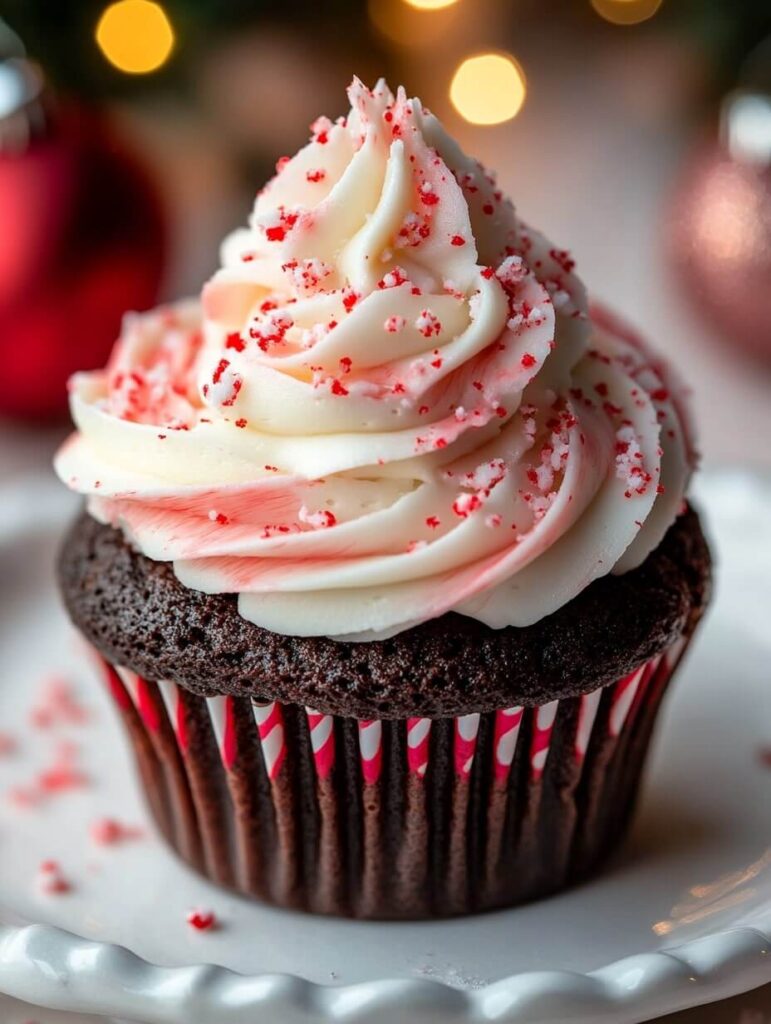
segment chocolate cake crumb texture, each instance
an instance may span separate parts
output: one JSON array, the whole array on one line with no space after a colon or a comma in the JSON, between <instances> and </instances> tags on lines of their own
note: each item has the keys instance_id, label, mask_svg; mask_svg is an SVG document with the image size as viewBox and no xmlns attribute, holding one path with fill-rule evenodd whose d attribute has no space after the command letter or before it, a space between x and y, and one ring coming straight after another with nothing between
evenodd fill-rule
<instances>
[{"instance_id":1,"label":"chocolate cake crumb texture","mask_svg":"<svg viewBox=\"0 0 771 1024\"><path fill-rule=\"evenodd\" d=\"M110 663L129 668L148 680L169 679L202 696L223 694L304 705L325 713L362 719L396 719L412 716L439 718L520 705L530 707L588 692L620 678L691 630L707 603L710 586L710 557L697 514L690 508L671 527L658 549L638 568L624 575L601 577L554 614L526 628L493 629L478 621L452 612L384 640L353 644L320 637L304 638L272 633L241 618L234 595L207 595L184 587L175 577L171 564L153 561L133 549L120 532L83 514L74 524L64 542L59 561L59 577L66 605L75 624Z\"/></svg>"}]
</instances>

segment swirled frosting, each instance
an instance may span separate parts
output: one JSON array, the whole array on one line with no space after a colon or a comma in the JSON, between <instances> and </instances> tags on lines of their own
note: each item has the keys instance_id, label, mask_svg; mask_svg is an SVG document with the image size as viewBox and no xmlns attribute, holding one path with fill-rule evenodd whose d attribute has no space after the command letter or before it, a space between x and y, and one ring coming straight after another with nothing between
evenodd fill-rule
<instances>
[{"instance_id":1,"label":"swirled frosting","mask_svg":"<svg viewBox=\"0 0 771 1024\"><path fill-rule=\"evenodd\" d=\"M633 334L603 314L591 316L571 258L521 221L488 172L462 152L419 101L353 81L348 118L315 121L310 142L295 157L279 161L276 175L258 196L249 224L223 243L222 265L197 301L128 318L107 369L73 378L70 403L78 430L57 456L57 471L69 485L87 496L92 515L121 529L151 559L171 561L182 584L207 593L237 593L240 612L248 620L279 633L357 640L380 639L452 610L497 627L527 625L555 611L600 575L630 570L656 547L680 510L692 459L679 388Z\"/></svg>"}]
</instances>

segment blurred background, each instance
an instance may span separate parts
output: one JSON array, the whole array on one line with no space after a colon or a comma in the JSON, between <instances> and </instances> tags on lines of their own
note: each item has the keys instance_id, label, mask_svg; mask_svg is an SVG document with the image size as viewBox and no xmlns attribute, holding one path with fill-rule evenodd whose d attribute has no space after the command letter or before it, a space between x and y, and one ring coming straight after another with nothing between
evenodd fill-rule
<instances>
[{"instance_id":1,"label":"blurred background","mask_svg":"<svg viewBox=\"0 0 771 1024\"><path fill-rule=\"evenodd\" d=\"M765 0L325 0L117 0L0 0L0 468L5 478L47 465L52 448L66 430L65 381L72 370L103 365L124 311L194 292L217 265L219 240L245 218L256 190L273 172L276 160L305 143L308 125L320 112L335 116L345 111L344 89L354 72L371 84L380 74L421 96L467 149L495 169L522 215L572 251L591 291L638 322L680 369L692 387L706 464L771 463L771 313L771 5Z\"/></svg>"}]
</instances>

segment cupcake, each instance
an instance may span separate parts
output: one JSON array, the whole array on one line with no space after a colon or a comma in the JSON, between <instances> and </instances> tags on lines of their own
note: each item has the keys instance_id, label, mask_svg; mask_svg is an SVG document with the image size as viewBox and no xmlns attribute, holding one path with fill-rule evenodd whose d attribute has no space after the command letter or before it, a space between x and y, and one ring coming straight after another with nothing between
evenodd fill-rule
<instances>
[{"instance_id":1,"label":"cupcake","mask_svg":"<svg viewBox=\"0 0 771 1024\"><path fill-rule=\"evenodd\" d=\"M591 310L571 257L521 221L486 169L463 153L419 101L353 81L347 118L316 120L309 144L278 169L256 201L249 225L224 241L221 266L198 300L127 318L107 369L74 377L70 400L77 431L56 457L59 476L87 501L64 543L58 567L62 593L73 622L97 653L135 755L139 778L159 827L184 861L217 883L280 906L362 918L421 918L470 913L533 899L582 879L603 863L629 822L656 713L709 599L710 559L697 516L684 499L695 456L681 386L634 332L603 310Z\"/></svg>"}]
</instances>

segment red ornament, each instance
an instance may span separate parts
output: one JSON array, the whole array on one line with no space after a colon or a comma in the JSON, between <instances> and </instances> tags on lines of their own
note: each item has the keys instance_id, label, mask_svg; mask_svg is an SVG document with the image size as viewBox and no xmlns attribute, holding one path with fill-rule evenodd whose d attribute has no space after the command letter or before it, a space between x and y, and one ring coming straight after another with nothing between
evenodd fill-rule
<instances>
[{"instance_id":1,"label":"red ornament","mask_svg":"<svg viewBox=\"0 0 771 1024\"><path fill-rule=\"evenodd\" d=\"M714 329L727 341L771 363L771 166L757 154L746 153L737 146L737 124L741 128L742 98L732 100L725 114L727 125L734 130L722 146L717 143L703 145L689 161L677 190L669 223L669 246L673 262L690 300L707 327ZM769 100L766 144L771 153L771 104Z\"/></svg>"},{"instance_id":2,"label":"red ornament","mask_svg":"<svg viewBox=\"0 0 771 1024\"><path fill-rule=\"evenodd\" d=\"M0 222L3 226L3 243L0 247L0 413L32 420L50 419L66 413L66 380L74 371L103 366L119 330L124 311L151 307L157 299L163 264L163 226L159 201L145 171L123 145L118 142L102 118L80 109L64 111L20 152L0 152Z\"/></svg>"}]
</instances>

